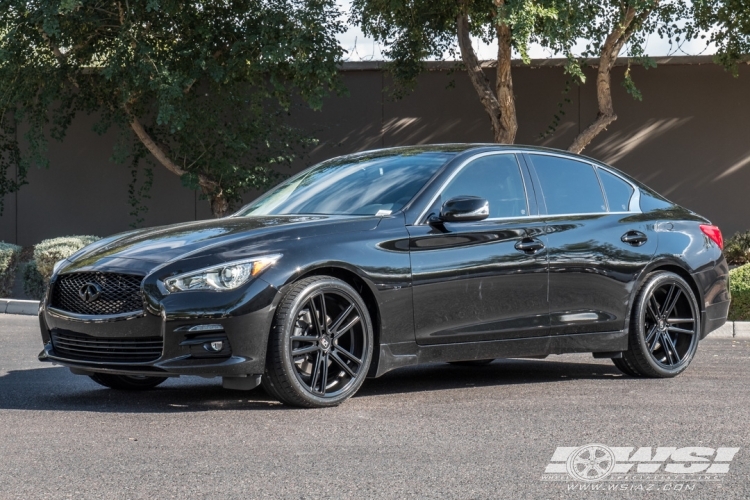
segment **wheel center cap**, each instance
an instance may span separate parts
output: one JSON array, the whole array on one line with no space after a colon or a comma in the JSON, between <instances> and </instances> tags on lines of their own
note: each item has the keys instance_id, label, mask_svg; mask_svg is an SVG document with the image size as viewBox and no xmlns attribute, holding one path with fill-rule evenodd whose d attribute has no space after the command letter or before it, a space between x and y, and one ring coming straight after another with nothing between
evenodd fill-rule
<instances>
[{"instance_id":1,"label":"wheel center cap","mask_svg":"<svg viewBox=\"0 0 750 500\"><path fill-rule=\"evenodd\" d=\"M327 351L330 347L331 343L330 339L326 336L323 336L320 341L320 345L324 351Z\"/></svg>"},{"instance_id":2,"label":"wheel center cap","mask_svg":"<svg viewBox=\"0 0 750 500\"><path fill-rule=\"evenodd\" d=\"M660 330L664 330L666 328L666 324L664 320L663 319L659 319L658 322L658 327Z\"/></svg>"}]
</instances>

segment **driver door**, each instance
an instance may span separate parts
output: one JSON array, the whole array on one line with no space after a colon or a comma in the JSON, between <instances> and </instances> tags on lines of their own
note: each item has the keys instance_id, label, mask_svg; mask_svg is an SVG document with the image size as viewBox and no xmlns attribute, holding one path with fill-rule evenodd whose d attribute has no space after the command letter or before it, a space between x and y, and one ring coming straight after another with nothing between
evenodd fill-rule
<instances>
[{"instance_id":1,"label":"driver door","mask_svg":"<svg viewBox=\"0 0 750 500\"><path fill-rule=\"evenodd\" d=\"M487 219L476 222L447 222L409 226L416 341L420 344L436 344L496 340L542 336L549 334L548 269L544 224L536 215L536 203L528 173L514 153L492 153L474 159L465 165L446 185L435 203L433 213L438 214L442 203L456 196L479 196L488 200L490 213Z\"/></svg>"}]
</instances>

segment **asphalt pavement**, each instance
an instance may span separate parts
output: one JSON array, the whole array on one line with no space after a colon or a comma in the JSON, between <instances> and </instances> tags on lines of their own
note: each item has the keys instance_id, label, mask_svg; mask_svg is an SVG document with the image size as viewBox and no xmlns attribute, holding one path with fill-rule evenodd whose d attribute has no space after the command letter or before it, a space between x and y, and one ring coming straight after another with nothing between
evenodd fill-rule
<instances>
[{"instance_id":1,"label":"asphalt pavement","mask_svg":"<svg viewBox=\"0 0 750 500\"><path fill-rule=\"evenodd\" d=\"M271 400L260 388L246 393L222 389L219 379L173 378L154 390L142 393L118 392L100 387L87 377L72 375L66 368L40 363L35 359L42 347L36 317L0 315L0 500L56 498L94 499L227 498L532 498L750 498L750 342L746 339L707 339L700 344L696 359L683 375L666 381L623 377L608 360L595 360L589 355L552 356L544 360L498 360L487 366L473 368L440 364L401 369L365 383L358 395L337 408L318 410L291 409ZM652 481L652 477L595 482L545 480L545 472L557 447L577 447L596 442L611 447L739 448L726 472L705 480L693 474Z\"/></svg>"}]
</instances>

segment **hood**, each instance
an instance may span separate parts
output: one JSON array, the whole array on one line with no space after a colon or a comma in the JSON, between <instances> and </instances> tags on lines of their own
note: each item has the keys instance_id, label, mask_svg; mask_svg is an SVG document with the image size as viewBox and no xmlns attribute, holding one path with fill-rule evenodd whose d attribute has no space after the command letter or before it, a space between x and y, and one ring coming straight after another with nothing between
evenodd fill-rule
<instances>
[{"instance_id":1,"label":"hood","mask_svg":"<svg viewBox=\"0 0 750 500\"><path fill-rule=\"evenodd\" d=\"M184 223L127 232L100 240L82 249L68 259L72 264L65 267L64 271L81 270L94 267L105 262L141 261L143 268L205 253L242 245L251 245L272 236L276 238L316 236L340 232L369 230L377 226L381 218L348 216L296 215L290 216L237 217Z\"/></svg>"}]
</instances>

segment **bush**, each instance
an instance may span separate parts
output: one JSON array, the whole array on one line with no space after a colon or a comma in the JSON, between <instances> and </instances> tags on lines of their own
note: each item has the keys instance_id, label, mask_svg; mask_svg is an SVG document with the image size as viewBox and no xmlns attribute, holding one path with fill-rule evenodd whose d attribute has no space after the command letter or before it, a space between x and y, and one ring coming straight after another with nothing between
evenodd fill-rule
<instances>
[{"instance_id":1,"label":"bush","mask_svg":"<svg viewBox=\"0 0 750 500\"><path fill-rule=\"evenodd\" d=\"M746 231L742 233L736 233L730 238L725 241L724 248L724 254L727 261L730 265L743 265L750 262L750 231Z\"/></svg>"},{"instance_id":2,"label":"bush","mask_svg":"<svg viewBox=\"0 0 750 500\"><path fill-rule=\"evenodd\" d=\"M26 295L34 299L41 300L44 294L46 285L44 278L38 270L35 260L32 260L23 264L22 272L23 282L23 288Z\"/></svg>"},{"instance_id":3,"label":"bush","mask_svg":"<svg viewBox=\"0 0 750 500\"><path fill-rule=\"evenodd\" d=\"M38 271L42 277L45 283L51 278L54 266L56 262L70 256L83 247L101 239L96 236L83 235L85 236L68 236L45 240L36 245L34 249L34 259Z\"/></svg>"},{"instance_id":4,"label":"bush","mask_svg":"<svg viewBox=\"0 0 750 500\"><path fill-rule=\"evenodd\" d=\"M22 247L4 242L0 242L0 297L8 297L11 295Z\"/></svg>"},{"instance_id":5,"label":"bush","mask_svg":"<svg viewBox=\"0 0 750 500\"><path fill-rule=\"evenodd\" d=\"M750 264L747 264L729 271L731 302L728 319L731 321L741 321L750 319Z\"/></svg>"}]
</instances>

